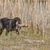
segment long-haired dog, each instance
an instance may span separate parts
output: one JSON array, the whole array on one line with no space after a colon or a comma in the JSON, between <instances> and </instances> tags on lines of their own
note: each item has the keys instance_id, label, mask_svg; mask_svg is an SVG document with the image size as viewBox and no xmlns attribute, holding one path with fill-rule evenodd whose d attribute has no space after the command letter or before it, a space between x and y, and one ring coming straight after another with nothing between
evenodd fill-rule
<instances>
[{"instance_id":1,"label":"long-haired dog","mask_svg":"<svg viewBox=\"0 0 50 50\"><path fill-rule=\"evenodd\" d=\"M19 31L21 27L20 28L21 20L19 17L15 17L14 19L10 19L6 17L5 17L1 19L0 20L0 34L2 34L2 32L5 28L6 30L6 34L7 36L8 32L16 30L16 31L19 35Z\"/></svg>"}]
</instances>

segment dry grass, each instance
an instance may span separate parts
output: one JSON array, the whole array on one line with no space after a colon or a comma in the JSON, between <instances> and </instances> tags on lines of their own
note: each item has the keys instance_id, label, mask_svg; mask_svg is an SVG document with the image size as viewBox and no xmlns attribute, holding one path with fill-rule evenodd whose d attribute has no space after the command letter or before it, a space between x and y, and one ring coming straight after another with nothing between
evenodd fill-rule
<instances>
[{"instance_id":1,"label":"dry grass","mask_svg":"<svg viewBox=\"0 0 50 50\"><path fill-rule=\"evenodd\" d=\"M38 4L37 0L32 1L34 0L0 0L0 18L5 17L13 18L17 16L21 18L22 22L22 23L27 25L27 24L32 26L32 29L28 28L22 28L19 35L15 33L17 32L14 31L9 33L8 36L5 36L5 31L3 31L3 33L0 37L0 50L50 50L50 46L49 48L50 44L50 34L48 34L50 33L50 29L49 29L49 33L48 32L48 31L46 31L47 33L44 33L44 36L42 32L43 30L42 31L41 28L41 24L42 26L43 27L42 30L44 27L44 32L46 27L47 28L48 25L47 24L47 20L49 20L48 23L49 23L50 19L49 19L50 17L50 12L48 11L50 11L49 7L50 9L50 4L48 3L50 3L48 0L47 5L46 7L48 7L43 9L43 5L41 3L39 8L39 2ZM30 23L31 20L32 23ZM31 30L34 29L34 31ZM36 25L39 24L40 24L40 25ZM42 10L42 14L41 12ZM48 26L50 27L50 25ZM37 28L35 27L37 26Z\"/></svg>"},{"instance_id":2,"label":"dry grass","mask_svg":"<svg viewBox=\"0 0 50 50\"><path fill-rule=\"evenodd\" d=\"M43 36L41 34L33 33L34 32L30 30L32 29L27 28L23 28L20 30L20 34L18 36L18 33L17 35L15 31L11 32L9 32L8 36L5 36L5 30L4 30L2 35L0 37L0 49L4 48L2 49L5 50L44 50L46 49L44 48L49 46L45 44L48 43L48 38L46 37L48 37L45 33L45 38L43 40ZM47 47L47 49L48 49L48 48Z\"/></svg>"}]
</instances>

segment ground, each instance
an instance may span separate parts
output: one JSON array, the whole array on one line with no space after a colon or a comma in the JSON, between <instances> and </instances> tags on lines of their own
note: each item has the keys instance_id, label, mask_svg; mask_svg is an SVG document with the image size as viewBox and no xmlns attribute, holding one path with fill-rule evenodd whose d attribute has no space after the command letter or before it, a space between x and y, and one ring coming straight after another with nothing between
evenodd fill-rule
<instances>
[{"instance_id":1,"label":"ground","mask_svg":"<svg viewBox=\"0 0 50 50\"><path fill-rule=\"evenodd\" d=\"M19 36L15 31L9 32L9 33L6 37L5 32L6 32L5 29L0 37L0 50L50 50L50 39L49 41L50 38L47 36L49 36L46 32L44 36L40 34L35 33L31 30L33 29L26 28L22 28L20 31L20 32Z\"/></svg>"}]
</instances>

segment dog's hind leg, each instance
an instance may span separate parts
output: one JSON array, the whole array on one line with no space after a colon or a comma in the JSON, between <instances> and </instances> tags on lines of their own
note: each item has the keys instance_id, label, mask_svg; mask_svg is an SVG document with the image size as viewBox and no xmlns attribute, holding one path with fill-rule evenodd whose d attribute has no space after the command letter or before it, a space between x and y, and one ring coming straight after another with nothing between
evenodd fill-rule
<instances>
[{"instance_id":1,"label":"dog's hind leg","mask_svg":"<svg viewBox=\"0 0 50 50\"><path fill-rule=\"evenodd\" d=\"M8 35L9 31L7 29L6 32L6 37Z\"/></svg>"},{"instance_id":2,"label":"dog's hind leg","mask_svg":"<svg viewBox=\"0 0 50 50\"><path fill-rule=\"evenodd\" d=\"M0 32L0 36L2 34L3 30L1 28Z\"/></svg>"}]
</instances>

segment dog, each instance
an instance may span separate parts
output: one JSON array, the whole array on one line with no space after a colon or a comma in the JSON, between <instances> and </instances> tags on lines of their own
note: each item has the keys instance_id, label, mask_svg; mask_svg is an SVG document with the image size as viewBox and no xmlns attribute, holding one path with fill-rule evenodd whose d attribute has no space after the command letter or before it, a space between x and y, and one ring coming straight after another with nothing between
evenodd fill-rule
<instances>
[{"instance_id":1,"label":"dog","mask_svg":"<svg viewBox=\"0 0 50 50\"><path fill-rule=\"evenodd\" d=\"M3 30L1 32L5 29L6 29L6 34L7 36L8 32L16 30L16 31L19 35L19 30L21 29L20 25L21 23L21 19L18 17L13 18L15 19L10 19L6 17L5 17L1 19L0 18L1 24L0 28L1 27L0 29ZM1 33L1 34L2 34L3 33Z\"/></svg>"}]
</instances>

